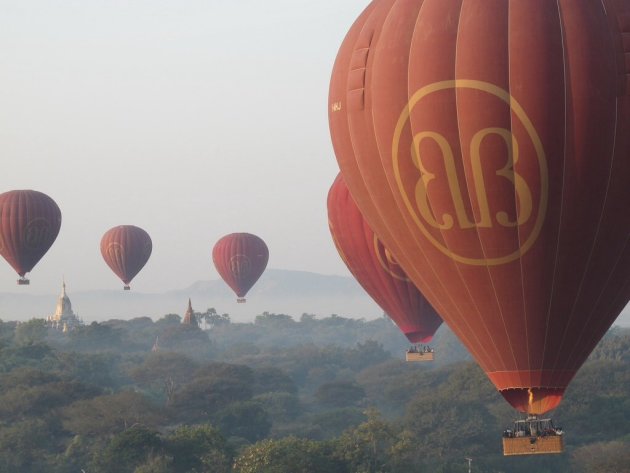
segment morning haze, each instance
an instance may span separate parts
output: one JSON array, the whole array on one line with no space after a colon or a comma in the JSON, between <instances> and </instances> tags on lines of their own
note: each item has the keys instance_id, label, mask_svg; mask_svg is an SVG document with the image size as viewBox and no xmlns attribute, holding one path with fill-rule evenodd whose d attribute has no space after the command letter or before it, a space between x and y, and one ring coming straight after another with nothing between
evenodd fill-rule
<instances>
[{"instance_id":1,"label":"morning haze","mask_svg":"<svg viewBox=\"0 0 630 473\"><path fill-rule=\"evenodd\" d=\"M349 275L333 247L327 226L325 198L337 171L328 132L326 105L330 73L338 45L365 2L254 1L50 2L43 1L2 2L0 20L2 71L0 78L0 143L4 166L0 178L0 190L35 189L50 195L61 208L63 219L58 240L30 274L31 286L18 290L32 294L57 294L62 274L71 282L73 292L119 288L120 283L103 262L99 250L100 238L109 227L132 223L146 229L153 241L153 256L133 282L133 291L154 292L185 288L196 281L218 278L210 259L212 244L226 233L246 231L262 236L270 248L269 267L329 274ZM0 266L0 292L15 291L15 274L6 263Z\"/></svg>"}]
</instances>

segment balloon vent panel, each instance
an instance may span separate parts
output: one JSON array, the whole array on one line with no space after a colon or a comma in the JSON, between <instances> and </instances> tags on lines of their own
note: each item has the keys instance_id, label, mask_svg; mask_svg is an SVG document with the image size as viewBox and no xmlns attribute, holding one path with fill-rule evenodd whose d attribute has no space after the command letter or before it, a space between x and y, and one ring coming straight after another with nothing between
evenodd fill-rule
<instances>
[{"instance_id":1,"label":"balloon vent panel","mask_svg":"<svg viewBox=\"0 0 630 473\"><path fill-rule=\"evenodd\" d=\"M365 93L367 64L373 35L373 31L368 32L363 32L357 43L356 48L353 52L350 61L350 70L348 76L348 94L347 98L349 110L356 111L360 111L364 109L365 105Z\"/></svg>"}]
</instances>

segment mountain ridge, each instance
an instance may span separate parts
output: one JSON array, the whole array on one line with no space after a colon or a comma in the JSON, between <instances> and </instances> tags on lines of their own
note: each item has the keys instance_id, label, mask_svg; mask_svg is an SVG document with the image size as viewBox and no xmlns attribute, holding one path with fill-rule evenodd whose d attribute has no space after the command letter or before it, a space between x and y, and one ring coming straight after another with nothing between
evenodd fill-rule
<instances>
[{"instance_id":1,"label":"mountain ridge","mask_svg":"<svg viewBox=\"0 0 630 473\"><path fill-rule=\"evenodd\" d=\"M113 318L128 319L147 315L155 320L168 313L184 314L188 301L190 297L195 310L202 312L213 306L219 313L228 313L234 321L242 322L252 320L264 311L287 314L297 318L304 312L320 316L335 314L355 318L376 318L383 312L352 277L333 275L326 275L304 271L268 269L247 295L247 304L236 304L236 297L221 279L196 281L183 288L154 293L105 289L100 289L73 292L70 284L66 289L75 311L86 323ZM54 313L58 294L38 294L2 292L0 296L0 320L27 320L31 318L43 318Z\"/></svg>"}]
</instances>

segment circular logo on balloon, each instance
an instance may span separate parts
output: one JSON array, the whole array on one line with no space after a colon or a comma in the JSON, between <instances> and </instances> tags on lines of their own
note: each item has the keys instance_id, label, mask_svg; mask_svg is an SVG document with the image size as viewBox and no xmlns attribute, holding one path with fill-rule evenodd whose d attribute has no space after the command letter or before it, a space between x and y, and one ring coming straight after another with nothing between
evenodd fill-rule
<instances>
[{"instance_id":1,"label":"circular logo on balloon","mask_svg":"<svg viewBox=\"0 0 630 473\"><path fill-rule=\"evenodd\" d=\"M122 260L122 256L124 251L123 246L118 242L110 242L106 248L106 252L110 261L120 262Z\"/></svg>"},{"instance_id":2,"label":"circular logo on balloon","mask_svg":"<svg viewBox=\"0 0 630 473\"><path fill-rule=\"evenodd\" d=\"M394 278L399 280L408 282L410 281L406 274L395 259L391 253L382 243L374 233L373 238L373 244L375 253L377 256L379 263L384 270Z\"/></svg>"},{"instance_id":3,"label":"circular logo on balloon","mask_svg":"<svg viewBox=\"0 0 630 473\"><path fill-rule=\"evenodd\" d=\"M251 264L250 260L247 255L241 254L236 254L230 258L230 270L235 277L241 277L248 274L251 270Z\"/></svg>"},{"instance_id":4,"label":"circular logo on balloon","mask_svg":"<svg viewBox=\"0 0 630 473\"><path fill-rule=\"evenodd\" d=\"M545 153L537 132L522 106L506 91L488 82L469 80L449 80L431 84L421 88L413 94L400 116L395 129L392 147L392 163L397 186L405 206L423 236L440 251L457 262L472 265L501 265L518 259L531 248L539 235L545 218L548 194L548 174ZM457 114L464 102L467 107L467 115Z\"/></svg>"},{"instance_id":5,"label":"circular logo on balloon","mask_svg":"<svg viewBox=\"0 0 630 473\"><path fill-rule=\"evenodd\" d=\"M52 234L50 222L43 218L36 218L32 220L24 227L22 240L24 247L31 250L40 249L49 242Z\"/></svg>"}]
</instances>

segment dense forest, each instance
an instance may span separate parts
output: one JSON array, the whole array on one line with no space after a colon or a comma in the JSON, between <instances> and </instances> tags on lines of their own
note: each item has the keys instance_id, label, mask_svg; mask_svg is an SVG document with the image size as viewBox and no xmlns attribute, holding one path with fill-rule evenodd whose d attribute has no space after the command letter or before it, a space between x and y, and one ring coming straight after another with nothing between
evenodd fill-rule
<instances>
[{"instance_id":1,"label":"dense forest","mask_svg":"<svg viewBox=\"0 0 630 473\"><path fill-rule=\"evenodd\" d=\"M447 328L442 326L433 344L437 360L432 363L405 363L404 353L409 344L388 319L356 320L334 315L320 319L305 313L298 321L284 314L262 313L251 323L231 323L229 316L210 309L197 315L199 326L182 324L180 315L168 314L154 321L149 317L93 323L64 334L50 328L40 318L22 323L0 321L0 473L150 473L172 472L261 473L330 473L467 472L472 458L472 472L630 472L630 329L613 328L598 346L568 389L564 401L551 416L564 427L566 453L552 456L502 457L501 434L517 416Z\"/></svg>"}]
</instances>

